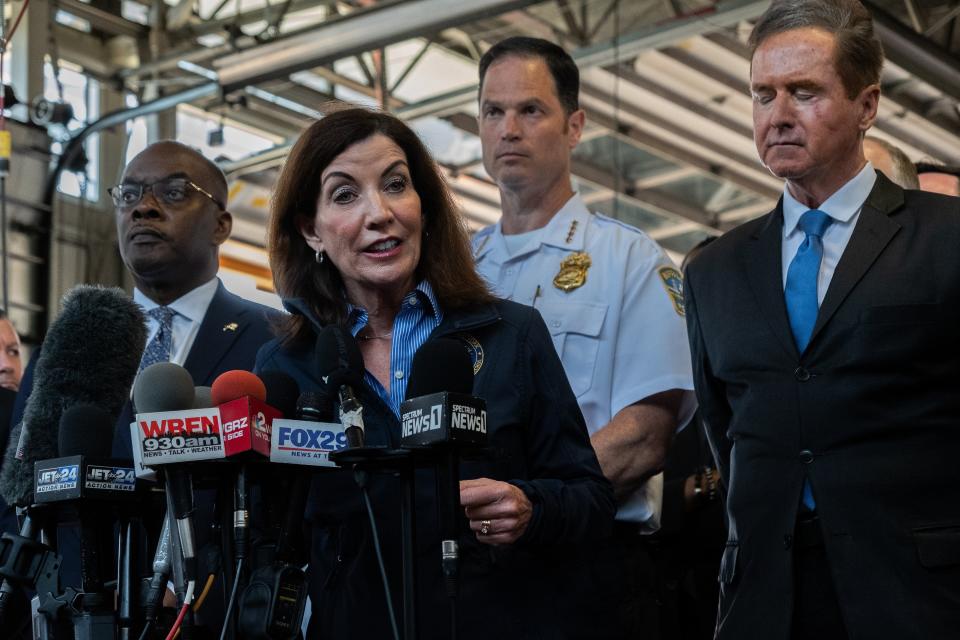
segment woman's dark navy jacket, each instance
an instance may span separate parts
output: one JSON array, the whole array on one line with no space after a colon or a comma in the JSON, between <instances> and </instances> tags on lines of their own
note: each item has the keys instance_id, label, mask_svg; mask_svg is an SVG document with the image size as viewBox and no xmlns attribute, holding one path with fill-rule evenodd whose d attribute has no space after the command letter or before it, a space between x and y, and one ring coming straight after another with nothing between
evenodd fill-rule
<instances>
[{"instance_id":1,"label":"woman's dark navy jacket","mask_svg":"<svg viewBox=\"0 0 960 640\"><path fill-rule=\"evenodd\" d=\"M495 547L478 543L465 518L461 521L458 638L584 638L599 612L593 607L601 590L593 580L585 552L610 534L616 506L611 486L602 474L581 414L541 316L534 309L507 301L499 301L467 311L445 311L445 318L429 338L457 337L481 346L473 352L480 367L475 376L473 395L487 400L488 436L493 455L482 461L462 461L461 479L485 477L511 482L523 490L535 507L526 534L514 545ZM391 637L383 588L360 495L351 473L331 470L314 479L305 518L311 539L310 594L313 608L309 639L347 638L387 639ZM419 639L450 638L449 604L443 587L434 472L426 469L417 472L417 591ZM400 482L395 476L373 475L369 486L398 618L402 616L400 544ZM256 371L282 370L295 378L303 391L319 388L312 346L290 349L275 340L260 348ZM364 409L367 445L400 446L400 421L367 385L357 392ZM308 316L318 331L319 326L301 301L289 300L287 309Z\"/></svg>"}]
</instances>

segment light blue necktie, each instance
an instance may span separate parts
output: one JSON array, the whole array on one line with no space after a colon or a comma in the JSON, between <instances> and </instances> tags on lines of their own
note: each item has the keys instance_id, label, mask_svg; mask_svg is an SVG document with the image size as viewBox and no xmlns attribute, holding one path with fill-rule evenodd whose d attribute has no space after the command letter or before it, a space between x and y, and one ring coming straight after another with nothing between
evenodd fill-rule
<instances>
[{"instance_id":1,"label":"light blue necktie","mask_svg":"<svg viewBox=\"0 0 960 640\"><path fill-rule=\"evenodd\" d=\"M153 364L170 360L172 344L172 321L177 312L166 306L159 306L147 311L148 315L159 323L159 329L146 347L139 367L140 371Z\"/></svg>"},{"instance_id":2,"label":"light blue necktie","mask_svg":"<svg viewBox=\"0 0 960 640\"><path fill-rule=\"evenodd\" d=\"M814 209L806 211L800 218L798 226L806 235L796 254L788 268L785 290L785 300L791 327L798 350L803 353L809 343L819 310L818 295L818 282L823 253L822 236L832 220L825 212ZM811 511L815 509L815 502L809 482L804 482L802 503Z\"/></svg>"}]
</instances>

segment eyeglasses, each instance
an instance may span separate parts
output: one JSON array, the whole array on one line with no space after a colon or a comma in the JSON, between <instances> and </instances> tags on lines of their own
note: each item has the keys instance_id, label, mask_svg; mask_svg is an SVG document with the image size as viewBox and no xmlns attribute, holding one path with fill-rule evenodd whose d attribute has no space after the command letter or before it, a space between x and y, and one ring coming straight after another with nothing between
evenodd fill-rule
<instances>
[{"instance_id":1,"label":"eyeglasses","mask_svg":"<svg viewBox=\"0 0 960 640\"><path fill-rule=\"evenodd\" d=\"M225 206L211 194L193 182L185 178L167 178L148 184L130 182L107 189L117 209L131 209L141 202L146 192L150 190L161 203L171 206L179 206L186 202L190 193L189 188L201 193L217 205L219 209L224 210Z\"/></svg>"}]
</instances>

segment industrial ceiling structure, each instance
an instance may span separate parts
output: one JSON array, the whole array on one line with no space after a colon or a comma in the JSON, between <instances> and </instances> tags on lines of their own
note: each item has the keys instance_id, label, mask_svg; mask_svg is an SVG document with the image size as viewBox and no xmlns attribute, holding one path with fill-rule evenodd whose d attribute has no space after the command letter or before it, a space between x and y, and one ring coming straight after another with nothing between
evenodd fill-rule
<instances>
[{"instance_id":1,"label":"industrial ceiling structure","mask_svg":"<svg viewBox=\"0 0 960 640\"><path fill-rule=\"evenodd\" d=\"M171 0L46 0L57 13L52 32L59 58L71 61L112 90L130 93L129 104L74 133L73 148L104 128L180 106L271 137L271 146L220 159L231 180L231 209L236 217L234 239L226 258L247 265L267 287L270 281L263 247L270 189L290 145L302 128L338 101L380 106L404 118L420 133L444 169L470 223L475 228L499 219L498 191L482 167L476 121L477 61L490 45L510 35L535 35L553 40L572 52L581 69L581 98L589 124L574 157L575 185L592 208L642 228L678 258L707 235L715 235L771 209L783 186L759 164L752 139L746 39L752 21L770 4L766 0ZM954 0L869 0L888 59L882 78L883 96L875 133L904 149L913 158L960 164L960 5Z\"/></svg>"}]
</instances>

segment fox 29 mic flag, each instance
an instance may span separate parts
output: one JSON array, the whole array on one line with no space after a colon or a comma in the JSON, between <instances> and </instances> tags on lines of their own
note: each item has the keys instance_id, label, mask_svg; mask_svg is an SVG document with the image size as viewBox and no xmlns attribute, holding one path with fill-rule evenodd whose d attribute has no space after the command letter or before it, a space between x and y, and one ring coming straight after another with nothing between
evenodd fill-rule
<instances>
[{"instance_id":1,"label":"fox 29 mic flag","mask_svg":"<svg viewBox=\"0 0 960 640\"><path fill-rule=\"evenodd\" d=\"M146 325L142 309L121 289L80 285L70 290L63 299L61 313L49 329L35 367L32 392L25 406L23 421L12 431L0 477L0 493L8 503L24 506L31 503L33 490L33 465L35 461L58 457L58 427L63 410L78 404L91 404L106 410L114 422L127 399L146 341Z\"/></svg>"}]
</instances>

